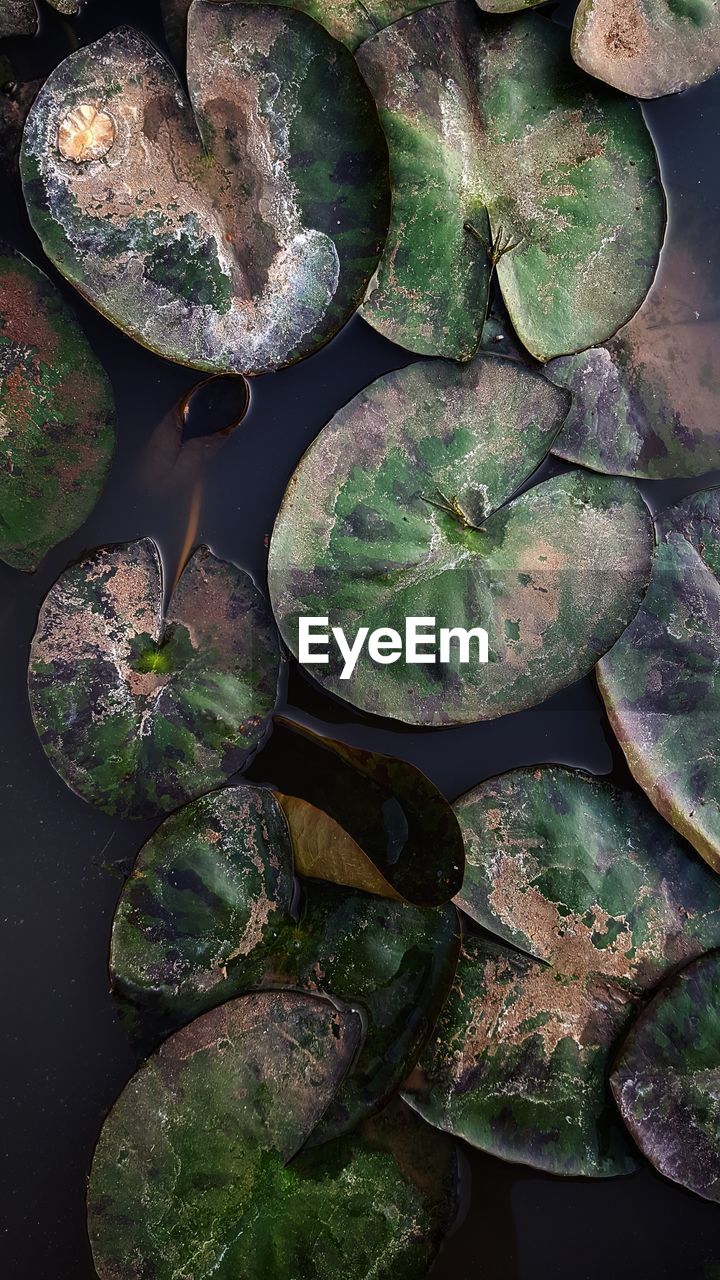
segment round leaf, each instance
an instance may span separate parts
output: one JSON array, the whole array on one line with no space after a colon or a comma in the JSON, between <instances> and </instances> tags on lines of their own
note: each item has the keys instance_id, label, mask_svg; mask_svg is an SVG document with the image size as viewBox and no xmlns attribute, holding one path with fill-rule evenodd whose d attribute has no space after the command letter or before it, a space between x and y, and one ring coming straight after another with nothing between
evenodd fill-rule
<instances>
[{"instance_id":1,"label":"round leaf","mask_svg":"<svg viewBox=\"0 0 720 1280\"><path fill-rule=\"evenodd\" d=\"M638 98L653 98L676 92L705 81L720 68L720 17L716 0L689 0L674 5L665 0L624 0L619 4L611 0L581 0L574 18L571 43L573 60L585 71L610 85Z\"/></svg>"},{"instance_id":2,"label":"round leaf","mask_svg":"<svg viewBox=\"0 0 720 1280\"><path fill-rule=\"evenodd\" d=\"M720 1071L720 1037L718 1033L718 1007L720 1003L720 956L716 953L695 961L672 979L648 1005L633 1026L621 1050L611 1078L611 1086L622 1117L641 1151L663 1175L709 1200L720 1202L720 1105L717 1082Z\"/></svg>"},{"instance_id":3,"label":"round leaf","mask_svg":"<svg viewBox=\"0 0 720 1280\"><path fill-rule=\"evenodd\" d=\"M720 714L720 490L708 490L695 494L660 515L657 521L658 545L650 588L636 619L598 666L598 684L614 731L634 776L661 814L682 833L715 869L720 871L720 768L717 745L717 727Z\"/></svg>"},{"instance_id":4,"label":"round leaf","mask_svg":"<svg viewBox=\"0 0 720 1280\"><path fill-rule=\"evenodd\" d=\"M436 618L437 628L487 629L490 663L480 665L476 649L464 664L458 643L451 646L447 663L376 665L364 647L353 674L343 679L340 651L331 644L328 665L311 668L322 686L359 708L415 724L461 723L496 717L537 703L590 671L598 655L608 649L636 612L648 581L652 548L652 522L635 488L628 483L576 472L555 477L513 499L512 494L543 458L562 422L568 405L542 376L506 359L480 355L466 367L437 363L417 364L380 379L338 414L305 454L290 482L273 532L268 578L275 615L287 645L297 655L300 616L326 617L352 640L360 626L404 634L408 617Z\"/></svg>"},{"instance_id":5,"label":"round leaf","mask_svg":"<svg viewBox=\"0 0 720 1280\"><path fill-rule=\"evenodd\" d=\"M563 30L540 16L526 15L510 22L490 21L466 0L454 0L402 20L365 43L358 53L361 68L377 99L390 148L394 205L388 245L364 306L365 317L381 332L413 350L468 359L479 344L486 305L488 252L497 263L498 279L518 336L533 355L544 360L606 341L637 310L653 281L663 236L665 211L655 152L638 105L604 90L595 90L570 62Z\"/></svg>"},{"instance_id":6,"label":"round leaf","mask_svg":"<svg viewBox=\"0 0 720 1280\"><path fill-rule=\"evenodd\" d=\"M356 1135L286 1163L310 1133L346 1069L358 1038L357 1020L309 996L265 992L226 1004L170 1038L127 1086L104 1125L93 1162L88 1195L89 1232L99 1280L129 1280L148 1271L158 1280L189 1274L211 1274L221 1280L270 1275L279 1280L308 1276L329 1280L343 1273L365 1280L414 1280L424 1276L456 1211L456 1160L452 1144L416 1121L398 1104Z\"/></svg>"},{"instance_id":7,"label":"round leaf","mask_svg":"<svg viewBox=\"0 0 720 1280\"><path fill-rule=\"evenodd\" d=\"M160 814L218 785L244 766L264 736L276 697L280 663L277 639L266 603L248 573L214 558L206 547L195 552L183 573L164 616L161 563L156 545L148 539L122 547L103 549L65 571L42 605L30 656L29 685L31 707L38 734L52 765L68 785L86 800L117 816L144 817Z\"/></svg>"},{"instance_id":8,"label":"round leaf","mask_svg":"<svg viewBox=\"0 0 720 1280\"><path fill-rule=\"evenodd\" d=\"M33 35L37 28L38 21L35 0L3 0L0 10L0 38L21 35Z\"/></svg>"},{"instance_id":9,"label":"round leaf","mask_svg":"<svg viewBox=\"0 0 720 1280\"><path fill-rule=\"evenodd\" d=\"M350 55L315 22L291 10L196 0L191 13L187 68L190 102L185 98L173 69L144 36L126 26L72 55L50 76L28 117L22 153L23 182L31 220L51 260L107 318L158 354L210 371L255 373L278 368L308 354L330 338L358 307L381 250L388 221L387 151L371 98Z\"/></svg>"},{"instance_id":10,"label":"round leaf","mask_svg":"<svg viewBox=\"0 0 720 1280\"><path fill-rule=\"evenodd\" d=\"M100 495L114 449L112 388L74 317L48 278L18 252L0 252L0 516L0 557L17 569L34 570L49 549L82 525Z\"/></svg>"}]
</instances>

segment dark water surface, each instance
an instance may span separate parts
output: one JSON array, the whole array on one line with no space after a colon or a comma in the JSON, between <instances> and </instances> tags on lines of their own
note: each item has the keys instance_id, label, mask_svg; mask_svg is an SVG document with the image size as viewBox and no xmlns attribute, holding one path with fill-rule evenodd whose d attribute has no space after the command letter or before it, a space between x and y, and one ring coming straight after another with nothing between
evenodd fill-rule
<instances>
[{"instance_id":1,"label":"dark water surface","mask_svg":"<svg viewBox=\"0 0 720 1280\"><path fill-rule=\"evenodd\" d=\"M413 359L355 319L325 350L292 369L253 381L249 414L231 435L209 437L237 414L242 386L206 388L189 409L182 452L175 407L199 379L199 374L164 362L123 337L63 285L115 387L119 427L118 454L106 493L85 528L50 554L37 574L26 577L0 565L0 795L3 853L0 874L0 970L3 980L0 1088L0 1277L4 1280L92 1280L94 1273L85 1231L83 1188L102 1118L138 1063L109 997L106 964L111 918L125 873L154 824L114 821L77 799L50 769L32 728L25 689L27 657L39 605L60 571L88 547L151 535L160 545L170 582L197 519L196 539L264 578L269 533L287 480L302 452L335 411L374 378ZM676 1188L647 1169L630 1178L600 1182L556 1179L467 1151L472 1180L467 1213L432 1272L433 1280L708 1280L720 1277L720 1210ZM627 778L592 681L586 680L530 711L487 724L431 732L406 729L356 714L324 695L295 669L289 679L288 706L348 741L395 754L419 764L451 799L490 774L523 764L558 762ZM699 89L649 105L646 113L660 152L672 218L699 237L708 271L720 276L716 247L720 196L717 163L720 128L720 78ZM73 46L73 30L83 44L125 20L163 41L156 0L94 0L72 26L45 10L38 38L6 42L23 77L44 76ZM0 233L53 276L29 227L15 179L3 182ZM656 508L705 482L644 484L647 500ZM252 777L269 782L273 747L254 761Z\"/></svg>"}]
</instances>

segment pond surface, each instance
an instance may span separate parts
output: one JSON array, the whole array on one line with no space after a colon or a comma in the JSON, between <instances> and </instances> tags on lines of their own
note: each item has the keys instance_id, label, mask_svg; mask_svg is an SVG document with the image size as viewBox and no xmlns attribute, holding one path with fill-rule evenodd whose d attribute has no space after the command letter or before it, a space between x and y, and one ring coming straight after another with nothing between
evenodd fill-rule
<instances>
[{"instance_id":1,"label":"pond surface","mask_svg":"<svg viewBox=\"0 0 720 1280\"><path fill-rule=\"evenodd\" d=\"M150 535L161 547L168 582L172 580L188 543L202 541L264 580L269 535L286 483L303 451L336 410L379 375L413 360L355 318L327 348L297 367L253 381L248 415L234 431L213 437L242 410L243 386L206 388L189 403L183 450L176 408L202 376L155 357L121 335L61 284L115 386L119 443L114 469L100 504L82 530L51 553L36 574L26 577L0 565L0 794L3 850L0 892L0 962L5 981L0 1099L1 1201L0 1274L8 1280L91 1280L95 1276L85 1230L84 1183L101 1120L139 1061L116 1015L105 975L110 926L121 884L138 849L155 824L114 821L76 798L50 769L32 728L25 687L28 651L40 602L62 569L89 547ZM432 1271L432 1280L608 1280L711 1280L720 1276L720 1211L644 1170L628 1179L600 1182L555 1179L469 1151L466 1216ZM493 723L436 731L409 730L353 713L293 669L287 691L288 708L345 740L411 760L452 799L485 777L515 766L548 762L571 764L625 781L627 776L592 681L586 679L540 707ZM720 77L697 90L648 105L646 112L661 158L673 227L689 226L708 280L718 278ZM161 45L160 9L154 0L95 0L72 26L45 11L37 38L7 42L23 79L43 76L71 49L74 30L83 44L123 21L143 28ZM56 279L29 227L15 178L4 185L0 233ZM647 483L642 490L654 508L707 483L705 478L689 483ZM282 747L278 740L256 759L249 776L270 783ZM693 308L699 281L690 278L678 305Z\"/></svg>"}]
</instances>

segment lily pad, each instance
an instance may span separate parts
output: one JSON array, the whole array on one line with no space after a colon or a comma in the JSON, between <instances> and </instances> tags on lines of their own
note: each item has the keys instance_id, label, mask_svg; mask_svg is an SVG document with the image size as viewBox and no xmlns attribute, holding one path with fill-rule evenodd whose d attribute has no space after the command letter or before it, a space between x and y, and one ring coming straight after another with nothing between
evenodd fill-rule
<instances>
[{"instance_id":1,"label":"lily pad","mask_svg":"<svg viewBox=\"0 0 720 1280\"><path fill-rule=\"evenodd\" d=\"M358 1019L310 996L263 992L223 1005L169 1039L128 1084L105 1123L95 1152L88 1192L89 1233L99 1280L132 1280L143 1273L164 1280L186 1273L236 1280L239 1275L291 1280L304 1276L328 1280L345 1273L361 1280L418 1280L425 1275L457 1210L456 1158L452 1142L431 1131L398 1104L355 1135L287 1163L311 1133L348 1066L358 1042Z\"/></svg>"},{"instance_id":2,"label":"lily pad","mask_svg":"<svg viewBox=\"0 0 720 1280\"><path fill-rule=\"evenodd\" d=\"M656 523L658 544L650 587L638 616L598 667L598 683L611 724L633 774L659 812L688 839L714 869L720 871L720 770L717 727L720 714L720 491L713 489L694 494L658 516Z\"/></svg>"},{"instance_id":3,"label":"lily pad","mask_svg":"<svg viewBox=\"0 0 720 1280\"><path fill-rule=\"evenodd\" d=\"M720 1102L717 1084L720 1073L720 1038L718 1034L718 1009L720 1002L720 955L716 953L698 959L673 978L648 1005L633 1026L621 1050L611 1078L611 1087L623 1119L640 1149L660 1173L708 1200L720 1203Z\"/></svg>"},{"instance_id":4,"label":"lily pad","mask_svg":"<svg viewBox=\"0 0 720 1280\"><path fill-rule=\"evenodd\" d=\"M564 31L545 18L527 14L509 22L484 17L470 0L453 0L406 18L366 42L357 53L360 66L377 100L390 148L394 210L387 247L363 308L364 317L382 333L414 351L468 360L479 346L486 308L491 256L497 263L498 280L518 336L534 357L545 360L604 342L635 313L652 283L663 237L665 210L655 151L638 105L605 89L595 89L571 63Z\"/></svg>"},{"instance_id":5,"label":"lily pad","mask_svg":"<svg viewBox=\"0 0 720 1280\"><path fill-rule=\"evenodd\" d=\"M716 0L686 0L676 3L659 0L581 0L574 18L571 45L573 59L584 71L628 94L645 99L671 94L704 82L720 68L720 17Z\"/></svg>"},{"instance_id":6,"label":"lily pad","mask_svg":"<svg viewBox=\"0 0 720 1280\"><path fill-rule=\"evenodd\" d=\"M46 276L24 257L13 250L0 250L0 505L0 558L17 569L33 571L50 548L81 526L98 499L109 468L114 446L114 405L110 384L70 309Z\"/></svg>"},{"instance_id":7,"label":"lily pad","mask_svg":"<svg viewBox=\"0 0 720 1280\"><path fill-rule=\"evenodd\" d=\"M219 785L245 765L267 732L276 697L281 662L278 642L266 602L248 573L215 558L204 546L193 554L164 613L162 568L158 549L150 539L101 550L65 571L44 600L31 650L29 674L30 703L36 728L48 758L65 782L84 799L113 815L138 818L158 815Z\"/></svg>"},{"instance_id":8,"label":"lily pad","mask_svg":"<svg viewBox=\"0 0 720 1280\"><path fill-rule=\"evenodd\" d=\"M321 811L325 818L341 829L343 840L343 863L331 865L327 850L314 860L313 875L373 892L381 892L381 880L370 883L373 872L387 882L396 896L421 907L441 906L451 900L463 883L464 855L462 835L450 804L423 772L404 760L349 745L320 733L302 723L277 715L267 767L271 769L287 814L291 809L286 792L292 788L294 805L299 799ZM345 879L346 857L353 854L349 842L357 846L367 861L354 860L351 874ZM296 850L298 846L298 823L288 819ZM307 849L300 851L302 874L308 874ZM276 745L288 746L292 755L277 755L271 748Z\"/></svg>"},{"instance_id":9,"label":"lily pad","mask_svg":"<svg viewBox=\"0 0 720 1280\"><path fill-rule=\"evenodd\" d=\"M120 899L113 926L110 960L111 982L116 994L139 1010L142 1028L158 1037L211 1007L253 988L283 985L340 998L363 1012L366 1026L365 1042L323 1122L319 1136L324 1140L351 1128L384 1105L418 1059L452 984L459 950L459 929L455 907L430 911L313 882L305 885L300 904L295 905L292 851L281 809L271 792L243 784L204 797L168 818L142 849Z\"/></svg>"},{"instance_id":10,"label":"lily pad","mask_svg":"<svg viewBox=\"0 0 720 1280\"><path fill-rule=\"evenodd\" d=\"M497 1155L564 1175L609 1176L630 1171L635 1159L617 1124L607 1087L608 1054L629 1025L643 996L673 969L720 942L720 885L640 796L570 769L548 767L513 771L480 785L455 805L466 838L466 880L457 902L475 921L517 950L472 936L465 939L456 984L406 1096L426 1119Z\"/></svg>"},{"instance_id":11,"label":"lily pad","mask_svg":"<svg viewBox=\"0 0 720 1280\"><path fill-rule=\"evenodd\" d=\"M0 10L0 38L22 35L33 35L37 28L37 11L34 0L3 0Z\"/></svg>"},{"instance_id":12,"label":"lily pad","mask_svg":"<svg viewBox=\"0 0 720 1280\"><path fill-rule=\"evenodd\" d=\"M630 482L574 472L557 476L517 496L512 496L544 458L565 417L568 401L540 375L504 358L482 355L466 366L421 362L380 379L337 414L304 455L286 492L270 544L269 581L274 612L287 646L297 655L300 617L325 618L352 642L360 626L405 637L408 617L436 620L435 657L440 658L438 629L486 629L490 661L482 666L477 636L464 660L458 641L450 642L446 661L433 661L433 643L420 649L429 660L409 665L396 651L393 665L376 663L364 647L352 674L343 678L344 661L331 636L328 664L309 668L322 686L360 709L418 725L449 724L488 719L530 706L588 673L629 622L640 604L650 573L653 525L639 495Z\"/></svg>"},{"instance_id":13,"label":"lily pad","mask_svg":"<svg viewBox=\"0 0 720 1280\"><path fill-rule=\"evenodd\" d=\"M108 319L158 354L212 372L260 373L289 364L324 344L357 309L378 260L388 224L387 149L372 100L350 53L304 15L288 9L196 0L191 15L187 70L190 99L185 98L175 72L144 35L125 26L73 54L51 74L28 117L20 163L30 218L51 260Z\"/></svg>"}]
</instances>

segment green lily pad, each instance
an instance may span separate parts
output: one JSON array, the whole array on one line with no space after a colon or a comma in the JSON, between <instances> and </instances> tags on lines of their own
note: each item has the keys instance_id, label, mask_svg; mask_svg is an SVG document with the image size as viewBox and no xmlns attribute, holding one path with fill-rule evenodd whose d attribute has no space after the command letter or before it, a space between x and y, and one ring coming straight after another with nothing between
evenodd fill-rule
<instances>
[{"instance_id":1,"label":"green lily pad","mask_svg":"<svg viewBox=\"0 0 720 1280\"><path fill-rule=\"evenodd\" d=\"M456 809L466 840L467 869L463 889L456 902L478 923L518 951L471 936L465 939L455 987L406 1095L426 1119L492 1153L561 1174L607 1176L629 1172L635 1159L618 1126L607 1087L608 1055L630 1023L643 996L677 966L720 943L720 885L640 796L573 770L545 767L516 770L482 784L457 802Z\"/></svg>"},{"instance_id":2,"label":"green lily pad","mask_svg":"<svg viewBox=\"0 0 720 1280\"><path fill-rule=\"evenodd\" d=\"M367 1280L420 1280L426 1273L457 1210L456 1158L452 1142L428 1129L399 1103L354 1135L287 1163L313 1130L348 1065L358 1041L358 1019L312 997L286 993L261 993L225 1004L170 1038L129 1083L105 1122L94 1157L88 1192L88 1225L99 1280L132 1280L143 1273L164 1280L183 1275L213 1275L222 1280L273 1275L274 1280L333 1280L340 1273Z\"/></svg>"},{"instance_id":3,"label":"green lily pad","mask_svg":"<svg viewBox=\"0 0 720 1280\"><path fill-rule=\"evenodd\" d=\"M268 767L282 792L281 799L287 815L289 802L303 801L320 813L319 821L327 838L329 828L323 817L341 829L345 852L349 841L356 845L364 861L353 864L358 876L345 878L345 863L331 865L327 851L315 860L313 875L368 891L384 892L379 876L397 897L419 906L430 907L447 904L463 885L464 857L462 834L450 804L422 771L406 761L343 743L317 732L305 724L277 715ZM291 755L274 757L272 748L276 744L290 747ZM288 819L297 854L298 824ZM304 852L300 851L301 873L309 874ZM369 881L375 871L374 890ZM293 797L285 794L292 787Z\"/></svg>"},{"instance_id":4,"label":"green lily pad","mask_svg":"<svg viewBox=\"0 0 720 1280\"><path fill-rule=\"evenodd\" d=\"M17 35L33 35L37 28L37 11L34 0L3 0L0 10L0 39Z\"/></svg>"},{"instance_id":5,"label":"green lily pad","mask_svg":"<svg viewBox=\"0 0 720 1280\"><path fill-rule=\"evenodd\" d=\"M681 0L677 3L659 0L581 0L574 18L571 45L573 59L584 71L628 94L646 99L674 93L704 82L720 68L720 17L716 0Z\"/></svg>"},{"instance_id":6,"label":"green lily pad","mask_svg":"<svg viewBox=\"0 0 720 1280\"><path fill-rule=\"evenodd\" d=\"M344 661L331 636L328 665L308 667L325 688L361 709L419 725L462 723L491 718L531 706L588 673L633 617L649 580L653 526L639 495L630 482L576 472L559 475L515 497L515 491L542 461L565 417L567 402L545 378L514 361L483 355L467 365L420 363L381 378L336 415L304 455L286 492L270 545L269 580L273 609L287 646L298 655L300 617L325 618L352 642L360 626L405 635L407 617L435 618L436 657L441 658L438 630L486 628L490 662L481 666L477 637L463 663L459 643L449 644L449 661L408 664L401 655L392 665L378 665L364 647L353 672L343 678Z\"/></svg>"},{"instance_id":7,"label":"green lily pad","mask_svg":"<svg viewBox=\"0 0 720 1280\"><path fill-rule=\"evenodd\" d=\"M598 666L598 683L612 727L633 774L659 812L688 839L714 869L720 871L720 767L717 743L717 727L720 714L720 490L708 490L693 495L661 514L656 521L658 545L649 592L635 620Z\"/></svg>"},{"instance_id":8,"label":"green lily pad","mask_svg":"<svg viewBox=\"0 0 720 1280\"><path fill-rule=\"evenodd\" d=\"M685 201L672 214L659 273L642 308L620 332L604 346L553 361L544 370L549 378L573 392L572 409L552 449L558 456L604 472L656 479L699 476L720 466L720 369L717 353L720 342L717 272L708 261L707 228L689 213Z\"/></svg>"},{"instance_id":9,"label":"green lily pad","mask_svg":"<svg viewBox=\"0 0 720 1280\"><path fill-rule=\"evenodd\" d=\"M145 36L125 26L71 55L48 79L28 117L20 163L30 218L51 260L106 317L144 345L166 357L213 372L259 373L291 363L325 343L357 309L378 260L388 224L387 150L373 102L350 53L304 15L289 10L196 0L191 15L187 68L190 99L185 98L175 72Z\"/></svg>"},{"instance_id":10,"label":"green lily pad","mask_svg":"<svg viewBox=\"0 0 720 1280\"><path fill-rule=\"evenodd\" d=\"M453 0L406 18L366 42L357 53L360 66L377 100L390 148L394 213L386 250L363 307L365 318L382 333L414 351L468 360L478 347L486 311L490 247L497 262L498 281L518 336L533 356L545 360L601 343L613 335L637 311L653 280L664 232L665 208L655 152L638 104L590 84L568 57L566 32L543 17L528 14L508 22L487 18L468 0Z\"/></svg>"},{"instance_id":11,"label":"green lily pad","mask_svg":"<svg viewBox=\"0 0 720 1280\"><path fill-rule=\"evenodd\" d=\"M708 1200L720 1203L720 1099L717 1086L720 1075L720 1037L718 1033L718 1008L720 1004L720 955L716 953L699 958L674 977L649 1004L632 1027L618 1057L610 1083L621 1114L638 1147L660 1173Z\"/></svg>"},{"instance_id":12,"label":"green lily pad","mask_svg":"<svg viewBox=\"0 0 720 1280\"><path fill-rule=\"evenodd\" d=\"M23 256L12 250L0 251L0 515L0 558L17 569L33 571L50 548L76 530L84 521L99 498L114 450L114 407L111 386L70 309L45 275Z\"/></svg>"},{"instance_id":13,"label":"green lily pad","mask_svg":"<svg viewBox=\"0 0 720 1280\"><path fill-rule=\"evenodd\" d=\"M158 1036L178 1027L205 1010L253 988L283 985L337 997L364 1012L366 1040L321 1126L322 1140L346 1131L384 1105L417 1061L452 984L459 950L458 916L453 906L431 911L314 882L305 885L299 910L295 910L292 850L281 809L271 792L243 784L202 798L167 819L142 849L120 899L113 926L110 959L111 983L116 994L139 1010L142 1027Z\"/></svg>"},{"instance_id":14,"label":"green lily pad","mask_svg":"<svg viewBox=\"0 0 720 1280\"><path fill-rule=\"evenodd\" d=\"M147 539L120 547L102 549L64 572L42 605L30 656L29 693L35 726L50 762L66 783L84 799L113 815L138 818L158 815L219 785L246 764L266 733L276 697L281 662L277 639L267 605L248 573L213 557L205 547L191 557L164 613L161 560L155 543Z\"/></svg>"}]
</instances>

